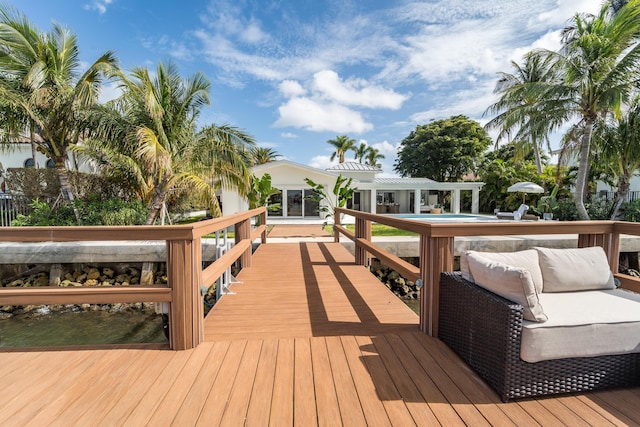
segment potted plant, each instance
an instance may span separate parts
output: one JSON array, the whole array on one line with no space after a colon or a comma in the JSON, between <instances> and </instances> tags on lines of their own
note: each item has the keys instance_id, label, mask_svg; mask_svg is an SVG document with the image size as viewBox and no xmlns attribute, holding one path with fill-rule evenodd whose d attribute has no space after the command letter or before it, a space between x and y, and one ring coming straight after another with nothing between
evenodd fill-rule
<instances>
[{"instance_id":1,"label":"potted plant","mask_svg":"<svg viewBox=\"0 0 640 427\"><path fill-rule=\"evenodd\" d=\"M431 213L436 214L440 214L442 213L442 209L441 204L437 203L433 205L433 206L430 210Z\"/></svg>"},{"instance_id":2,"label":"potted plant","mask_svg":"<svg viewBox=\"0 0 640 427\"><path fill-rule=\"evenodd\" d=\"M550 195L541 197L538 203L538 210L542 212L544 220L553 220L553 212L557 207L558 205L556 197L558 190L558 184L552 190Z\"/></svg>"}]
</instances>

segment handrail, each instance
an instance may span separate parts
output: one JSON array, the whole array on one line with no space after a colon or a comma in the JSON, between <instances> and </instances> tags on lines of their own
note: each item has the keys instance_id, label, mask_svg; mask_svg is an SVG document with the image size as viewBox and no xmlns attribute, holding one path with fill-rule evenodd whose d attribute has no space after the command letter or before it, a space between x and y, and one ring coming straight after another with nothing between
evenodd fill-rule
<instances>
[{"instance_id":1,"label":"handrail","mask_svg":"<svg viewBox=\"0 0 640 427\"><path fill-rule=\"evenodd\" d=\"M640 236L640 223L633 223L618 221L571 221L567 222L551 221L516 221L469 223L440 223L414 220L374 214L336 207L335 211L334 240L338 242L341 233L355 242L355 259L358 264L367 265L371 253L411 280L417 277L422 283L420 310L420 326L423 331L433 336L437 336L438 319L439 279L442 272L453 270L454 244L454 237L471 236L571 234L578 235L578 247L601 246L605 250L612 272L621 279L622 287L640 292L640 279L618 273L621 234ZM399 258L375 245L371 238L371 222L374 222L417 233L420 240L420 259L418 268L411 268L404 264ZM340 224L341 215L350 215L356 219L355 233L350 233Z\"/></svg>"},{"instance_id":2,"label":"handrail","mask_svg":"<svg viewBox=\"0 0 640 427\"><path fill-rule=\"evenodd\" d=\"M224 273L229 266L239 259L241 267L250 267L252 241L260 236L262 243L266 243L266 208L258 208L244 212L184 225L160 226L134 226L26 227L0 228L0 241L20 242L126 241L149 240L166 240L167 285L100 287L58 287L0 288L0 305L63 304L89 303L94 304L132 302L160 302L169 303L170 347L177 350L194 348L204 340L202 297L200 290L201 286L208 286ZM201 237L224 229L235 226L235 247L203 270ZM255 217L260 225L252 233L250 220Z\"/></svg>"}]
</instances>

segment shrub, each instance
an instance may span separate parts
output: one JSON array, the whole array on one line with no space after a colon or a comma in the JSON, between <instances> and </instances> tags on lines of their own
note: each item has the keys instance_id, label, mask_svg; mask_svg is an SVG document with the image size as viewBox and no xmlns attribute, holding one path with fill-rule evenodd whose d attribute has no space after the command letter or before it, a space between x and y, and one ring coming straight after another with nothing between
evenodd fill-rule
<instances>
[{"instance_id":1,"label":"shrub","mask_svg":"<svg viewBox=\"0 0 640 427\"><path fill-rule=\"evenodd\" d=\"M623 202L622 209L624 213L624 220L632 222L640 222L640 198L630 202Z\"/></svg>"},{"instance_id":2,"label":"shrub","mask_svg":"<svg viewBox=\"0 0 640 427\"><path fill-rule=\"evenodd\" d=\"M147 209L139 200L127 201L117 198L113 198L102 201L97 196L87 200L75 200L71 203L58 206L54 209L46 202L33 201L31 205L33 212L29 215L20 215L12 222L11 226L70 226L77 225L74 208L78 210L83 225L140 225L146 223Z\"/></svg>"}]
</instances>

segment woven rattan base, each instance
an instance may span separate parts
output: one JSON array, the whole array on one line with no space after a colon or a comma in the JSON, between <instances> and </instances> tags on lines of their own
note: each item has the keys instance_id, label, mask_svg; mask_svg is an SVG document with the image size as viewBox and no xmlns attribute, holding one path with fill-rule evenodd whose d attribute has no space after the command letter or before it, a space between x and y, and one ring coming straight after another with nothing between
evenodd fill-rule
<instances>
[{"instance_id":1,"label":"woven rattan base","mask_svg":"<svg viewBox=\"0 0 640 427\"><path fill-rule=\"evenodd\" d=\"M554 360L529 363L520 359L520 343L522 328L522 306L507 300L462 278L459 273L442 273L440 285L439 338L451 348L497 391L503 401L511 399L550 394L585 391L613 387L628 387L640 385L640 353Z\"/></svg>"}]
</instances>

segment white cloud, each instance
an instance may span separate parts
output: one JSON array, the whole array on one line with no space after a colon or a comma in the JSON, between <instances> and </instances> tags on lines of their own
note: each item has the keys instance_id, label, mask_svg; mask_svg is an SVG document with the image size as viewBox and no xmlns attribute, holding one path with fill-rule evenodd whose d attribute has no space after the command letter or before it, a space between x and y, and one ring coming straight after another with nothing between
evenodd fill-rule
<instances>
[{"instance_id":1,"label":"white cloud","mask_svg":"<svg viewBox=\"0 0 640 427\"><path fill-rule=\"evenodd\" d=\"M277 109L280 116L274 125L277 127L295 127L317 132L330 131L341 133L360 133L368 131L374 128L372 124L364 120L361 114L355 111L341 105L333 103L321 103L308 98L297 98L291 99Z\"/></svg>"},{"instance_id":2,"label":"white cloud","mask_svg":"<svg viewBox=\"0 0 640 427\"><path fill-rule=\"evenodd\" d=\"M395 110L399 109L408 97L397 93L390 89L386 89L378 85L372 84L361 78L354 78L344 81L339 76L334 70L324 70L314 74L312 88L321 96L330 100L346 105L360 106L371 108L385 108Z\"/></svg>"},{"instance_id":3,"label":"white cloud","mask_svg":"<svg viewBox=\"0 0 640 427\"><path fill-rule=\"evenodd\" d=\"M334 166L338 164L337 160L332 161L330 160L330 156L325 155L321 155L319 156L314 156L311 160L308 165L315 168L322 169L326 169L332 166Z\"/></svg>"},{"instance_id":4,"label":"white cloud","mask_svg":"<svg viewBox=\"0 0 640 427\"><path fill-rule=\"evenodd\" d=\"M293 139L298 138L298 135L290 132L283 132L282 134L281 132L281 137L289 139Z\"/></svg>"},{"instance_id":5,"label":"white cloud","mask_svg":"<svg viewBox=\"0 0 640 427\"><path fill-rule=\"evenodd\" d=\"M115 99L121 96L122 92L121 88L120 88L118 83L114 82L109 82L111 83L103 84L102 86L99 98L99 103L104 103Z\"/></svg>"},{"instance_id":6,"label":"white cloud","mask_svg":"<svg viewBox=\"0 0 640 427\"><path fill-rule=\"evenodd\" d=\"M397 153L400 144L394 145L385 140L385 141L378 143L373 144L372 147L378 149L381 154L385 155L385 157L391 157L391 156L395 157Z\"/></svg>"},{"instance_id":7,"label":"white cloud","mask_svg":"<svg viewBox=\"0 0 640 427\"><path fill-rule=\"evenodd\" d=\"M547 26L563 26L567 24L567 21L577 13L587 13L596 14L600 9L603 2L600 0L556 0L556 8L540 13L537 17L537 21Z\"/></svg>"},{"instance_id":8,"label":"white cloud","mask_svg":"<svg viewBox=\"0 0 640 427\"><path fill-rule=\"evenodd\" d=\"M486 78L481 84L475 85L468 89L458 91L442 99L435 103L432 108L422 111L414 113L410 116L411 120L418 124L425 124L432 120L437 120L447 118L453 115L463 114L483 125L489 120L483 117L485 110L497 100L496 96L493 92L493 88L495 84L495 79Z\"/></svg>"},{"instance_id":9,"label":"white cloud","mask_svg":"<svg viewBox=\"0 0 640 427\"><path fill-rule=\"evenodd\" d=\"M241 31L239 35L240 39L248 43L255 44L265 42L269 40L269 37L261 28L258 22L252 21Z\"/></svg>"},{"instance_id":10,"label":"white cloud","mask_svg":"<svg viewBox=\"0 0 640 427\"><path fill-rule=\"evenodd\" d=\"M111 4L113 0L96 0L91 3L87 4L85 4L84 9L87 10L97 10L99 14L104 14L107 10L107 6Z\"/></svg>"},{"instance_id":11,"label":"white cloud","mask_svg":"<svg viewBox=\"0 0 640 427\"><path fill-rule=\"evenodd\" d=\"M300 82L293 80L285 80L279 84L279 91L286 100L278 109L279 117L274 126L281 127L291 126L313 131L325 131L362 133L373 129L373 125L365 120L356 107L374 109L384 108L389 109L399 109L407 97L368 82L364 79L350 79L344 82L334 70L324 70L314 74L313 79L308 85L310 89L306 90Z\"/></svg>"},{"instance_id":12,"label":"white cloud","mask_svg":"<svg viewBox=\"0 0 640 427\"><path fill-rule=\"evenodd\" d=\"M285 80L280 83L279 88L280 93L285 97L289 98L293 97L302 96L306 95L307 91L304 89L300 83L294 80Z\"/></svg>"}]
</instances>

